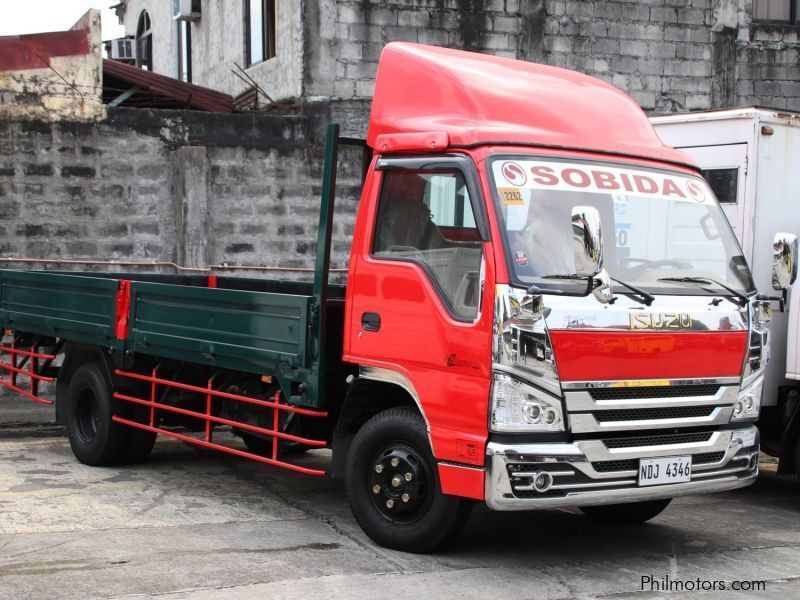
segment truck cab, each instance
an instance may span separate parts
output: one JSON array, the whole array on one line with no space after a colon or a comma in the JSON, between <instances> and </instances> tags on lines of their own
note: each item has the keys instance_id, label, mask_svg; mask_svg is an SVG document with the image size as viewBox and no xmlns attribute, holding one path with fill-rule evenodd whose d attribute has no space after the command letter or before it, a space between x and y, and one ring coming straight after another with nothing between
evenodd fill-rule
<instances>
[{"instance_id":1,"label":"truck cab","mask_svg":"<svg viewBox=\"0 0 800 600\"><path fill-rule=\"evenodd\" d=\"M672 496L730 489L750 484L757 475L758 432L752 423L758 415L763 366L748 359L763 349L754 318L755 288L743 253L715 197L690 157L663 144L636 103L610 85L579 74L545 66L409 44L389 44L381 57L367 142L375 152L358 215L348 280L343 359L359 366L361 379L404 389L424 419L443 494L481 500L501 511L577 505L596 515L619 519L654 516ZM398 514L391 489L367 477L361 487L386 519Z\"/></svg>"}]
</instances>

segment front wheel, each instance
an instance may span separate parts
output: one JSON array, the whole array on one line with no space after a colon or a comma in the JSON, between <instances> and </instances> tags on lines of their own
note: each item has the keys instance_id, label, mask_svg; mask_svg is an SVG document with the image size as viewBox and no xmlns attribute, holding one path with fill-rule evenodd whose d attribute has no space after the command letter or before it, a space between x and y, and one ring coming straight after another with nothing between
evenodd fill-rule
<instances>
[{"instance_id":1,"label":"front wheel","mask_svg":"<svg viewBox=\"0 0 800 600\"><path fill-rule=\"evenodd\" d=\"M589 517L599 520L616 523L631 524L636 524L646 522L660 514L670 503L672 499L664 499L630 503L581 507L580 510Z\"/></svg>"},{"instance_id":2,"label":"front wheel","mask_svg":"<svg viewBox=\"0 0 800 600\"><path fill-rule=\"evenodd\" d=\"M348 453L346 475L346 490L351 509L359 525L372 540L383 546L399 550L418 553L430 551L457 534L467 521L472 504L462 498L443 494L440 486L437 467L431 451L424 421L415 411L405 408L391 408L373 417L357 432Z\"/></svg>"}]
</instances>

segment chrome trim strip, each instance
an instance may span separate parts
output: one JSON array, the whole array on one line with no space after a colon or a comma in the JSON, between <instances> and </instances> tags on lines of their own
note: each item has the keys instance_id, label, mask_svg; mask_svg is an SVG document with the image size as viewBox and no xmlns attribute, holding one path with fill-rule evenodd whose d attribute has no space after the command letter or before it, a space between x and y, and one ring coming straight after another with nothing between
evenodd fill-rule
<instances>
[{"instance_id":1,"label":"chrome trim strip","mask_svg":"<svg viewBox=\"0 0 800 600\"><path fill-rule=\"evenodd\" d=\"M741 382L739 377L716 377L718 378L680 379L651 379L629 380L596 380L574 381L562 381L561 385L566 390L574 389L579 390L595 388L624 387L644 387L657 386L696 385L714 384L723 385L737 385Z\"/></svg>"},{"instance_id":2,"label":"chrome trim strip","mask_svg":"<svg viewBox=\"0 0 800 600\"><path fill-rule=\"evenodd\" d=\"M733 410L732 406L716 407L710 415L702 417L694 417L663 419L617 421L598 422L591 413L574 413L569 415L570 428L573 433L579 433L613 431L631 431L668 428L697 425L723 425L729 423Z\"/></svg>"},{"instance_id":3,"label":"chrome trim strip","mask_svg":"<svg viewBox=\"0 0 800 600\"><path fill-rule=\"evenodd\" d=\"M571 476L577 473L573 470L563 471L547 471L525 472L521 471L517 472L512 472L511 475L513 477L532 477L536 475L541 472L546 472L553 477L562 476Z\"/></svg>"},{"instance_id":4,"label":"chrome trim strip","mask_svg":"<svg viewBox=\"0 0 800 600\"><path fill-rule=\"evenodd\" d=\"M552 485L549 489L579 489L603 487L630 485L636 485L638 480L634 479L632 480L625 480L576 484L568 484ZM524 490L524 488L516 488L519 490Z\"/></svg>"},{"instance_id":5,"label":"chrome trim strip","mask_svg":"<svg viewBox=\"0 0 800 600\"><path fill-rule=\"evenodd\" d=\"M359 377L366 379L392 384L402 388L413 398L416 405L425 422L428 435L432 448L432 442L430 438L430 424L417 393L412 383L404 374L387 368L359 365Z\"/></svg>"},{"instance_id":6,"label":"chrome trim strip","mask_svg":"<svg viewBox=\"0 0 800 600\"><path fill-rule=\"evenodd\" d=\"M606 410L681 407L701 405L731 405L735 404L739 390L738 386L720 386L716 394L701 396L675 396L644 398L595 400L588 391L568 391L564 394L566 407L568 412L582 412Z\"/></svg>"},{"instance_id":7,"label":"chrome trim strip","mask_svg":"<svg viewBox=\"0 0 800 600\"><path fill-rule=\"evenodd\" d=\"M693 473L692 478L700 478L713 477L719 475L726 475L740 472L748 470L748 465L743 465L745 466L728 469L725 469L712 472L705 472L694 474Z\"/></svg>"},{"instance_id":8,"label":"chrome trim strip","mask_svg":"<svg viewBox=\"0 0 800 600\"><path fill-rule=\"evenodd\" d=\"M485 467L481 466L458 463L445 460L439 460L438 463L439 466L443 466L455 468L459 468L467 470L480 471L484 471Z\"/></svg>"}]
</instances>

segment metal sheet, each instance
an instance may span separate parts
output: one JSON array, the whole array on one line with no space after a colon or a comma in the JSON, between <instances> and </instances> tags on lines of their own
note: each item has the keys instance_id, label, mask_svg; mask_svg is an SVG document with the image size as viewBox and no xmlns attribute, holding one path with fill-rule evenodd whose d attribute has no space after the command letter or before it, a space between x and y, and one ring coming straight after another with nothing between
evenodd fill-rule
<instances>
[{"instance_id":1,"label":"metal sheet","mask_svg":"<svg viewBox=\"0 0 800 600\"><path fill-rule=\"evenodd\" d=\"M198 363L256 372L275 372L282 368L308 368L307 344L309 311L311 298L307 296L207 288L200 288L140 282L134 282L131 287L131 312L129 340L134 351Z\"/></svg>"}]
</instances>

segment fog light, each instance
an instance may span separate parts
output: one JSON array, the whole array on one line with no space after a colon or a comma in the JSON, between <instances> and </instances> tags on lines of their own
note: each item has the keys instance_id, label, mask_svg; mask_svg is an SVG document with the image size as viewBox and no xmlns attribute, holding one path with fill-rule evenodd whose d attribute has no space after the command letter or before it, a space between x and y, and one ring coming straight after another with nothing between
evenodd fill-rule
<instances>
[{"instance_id":1,"label":"fog light","mask_svg":"<svg viewBox=\"0 0 800 600\"><path fill-rule=\"evenodd\" d=\"M548 491L552 485L553 481L552 475L547 472L536 472L533 476L533 487L536 492L543 493Z\"/></svg>"},{"instance_id":2,"label":"fog light","mask_svg":"<svg viewBox=\"0 0 800 600\"><path fill-rule=\"evenodd\" d=\"M743 405L741 401L737 401L735 404L734 409L734 416L738 416L742 413L744 409Z\"/></svg>"},{"instance_id":3,"label":"fog light","mask_svg":"<svg viewBox=\"0 0 800 600\"><path fill-rule=\"evenodd\" d=\"M744 405L747 410L751 410L753 406L753 398L751 395L747 395L744 399Z\"/></svg>"},{"instance_id":4,"label":"fog light","mask_svg":"<svg viewBox=\"0 0 800 600\"><path fill-rule=\"evenodd\" d=\"M751 456L749 461L748 466L751 471L756 469L758 464L758 456L759 455L755 454Z\"/></svg>"}]
</instances>

